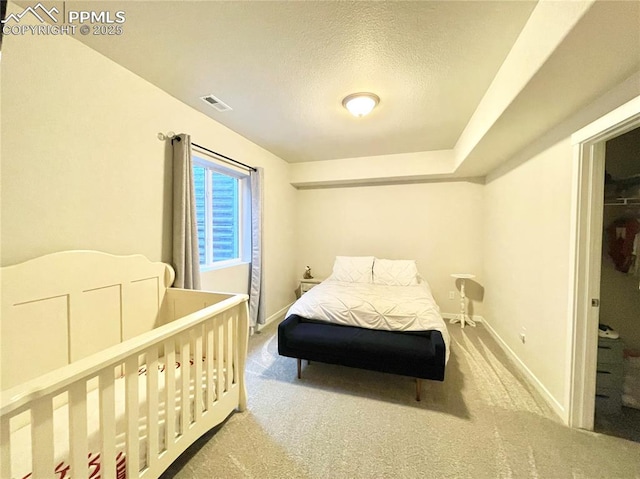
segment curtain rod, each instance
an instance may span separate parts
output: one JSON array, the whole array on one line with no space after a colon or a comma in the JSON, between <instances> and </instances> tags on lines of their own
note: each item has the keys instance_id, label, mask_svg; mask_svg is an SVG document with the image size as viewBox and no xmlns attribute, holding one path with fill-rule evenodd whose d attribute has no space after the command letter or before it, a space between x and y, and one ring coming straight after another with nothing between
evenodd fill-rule
<instances>
[{"instance_id":1,"label":"curtain rod","mask_svg":"<svg viewBox=\"0 0 640 479\"><path fill-rule=\"evenodd\" d=\"M228 161L241 166L252 171L256 171L258 170L254 167L241 162L222 154L200 145L192 142L191 145L198 148L215 155L219 157L224 161ZM162 133L158 133L158 138L161 140L169 139L172 141L174 140L181 141L180 137L171 132L166 135Z\"/></svg>"},{"instance_id":2,"label":"curtain rod","mask_svg":"<svg viewBox=\"0 0 640 479\"><path fill-rule=\"evenodd\" d=\"M257 171L258 170L254 167L241 162L224 155L202 146L198 144L191 142L192 146L196 147L213 154L226 160L236 164L253 171Z\"/></svg>"}]
</instances>

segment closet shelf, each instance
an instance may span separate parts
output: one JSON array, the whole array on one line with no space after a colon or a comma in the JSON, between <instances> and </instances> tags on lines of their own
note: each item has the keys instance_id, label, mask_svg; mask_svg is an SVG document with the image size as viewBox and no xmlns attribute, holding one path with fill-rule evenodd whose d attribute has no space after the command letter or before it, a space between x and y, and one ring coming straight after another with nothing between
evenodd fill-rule
<instances>
[{"instance_id":1,"label":"closet shelf","mask_svg":"<svg viewBox=\"0 0 640 479\"><path fill-rule=\"evenodd\" d=\"M604 206L614 205L636 205L640 206L640 197L619 197L621 198L609 199L605 199Z\"/></svg>"}]
</instances>

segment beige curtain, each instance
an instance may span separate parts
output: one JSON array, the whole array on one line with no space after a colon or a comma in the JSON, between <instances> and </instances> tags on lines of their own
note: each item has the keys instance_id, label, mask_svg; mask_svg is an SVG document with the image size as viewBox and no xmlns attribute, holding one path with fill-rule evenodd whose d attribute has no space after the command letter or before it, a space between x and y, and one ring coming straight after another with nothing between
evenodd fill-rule
<instances>
[{"instance_id":1,"label":"beige curtain","mask_svg":"<svg viewBox=\"0 0 640 479\"><path fill-rule=\"evenodd\" d=\"M191 153L191 144L190 135L180 134L172 139L173 165L173 264L176 274L176 278L173 286L178 288L193 289L200 289L200 278L199 255L197 229L195 209L195 200Z\"/></svg>"},{"instance_id":2,"label":"beige curtain","mask_svg":"<svg viewBox=\"0 0 640 479\"><path fill-rule=\"evenodd\" d=\"M259 324L264 324L265 322L263 279L262 270L262 245L263 189L263 168L259 167L250 173L251 200L251 264L249 312L250 324L252 328Z\"/></svg>"}]
</instances>

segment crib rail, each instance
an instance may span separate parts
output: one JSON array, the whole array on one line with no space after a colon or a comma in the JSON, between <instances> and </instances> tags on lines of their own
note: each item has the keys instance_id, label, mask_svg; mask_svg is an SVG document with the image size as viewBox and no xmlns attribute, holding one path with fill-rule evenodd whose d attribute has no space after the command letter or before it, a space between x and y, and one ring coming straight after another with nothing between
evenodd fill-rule
<instances>
[{"instance_id":1,"label":"crib rail","mask_svg":"<svg viewBox=\"0 0 640 479\"><path fill-rule=\"evenodd\" d=\"M22 477L21 472L12 470L12 448L21 447L14 444L14 427L20 418L29 417L27 428L30 438L30 470L34 477L57 477L51 471L68 468L72 477L89 479L98 467L102 478L121 478L156 477L196 439L212 427L224 420L233 409L245 410L246 404L244 372L248 336L247 295L235 295L223 300L218 296L208 298L219 302L181 317L139 337L131 339L3 392L0 407L0 477ZM55 456L54 441L67 443L68 455L62 465ZM99 405L97 431L91 422L92 406L88 403L92 393L96 396ZM173 311L184 310L179 297L189 297L189 291L174 293ZM59 402L66 403L62 429L57 409ZM203 292L193 292L191 299L202 305ZM124 409L122 418L117 417L120 406ZM182 364L181 368L171 367L177 362ZM98 451L92 449L94 443L99 445Z\"/></svg>"}]
</instances>

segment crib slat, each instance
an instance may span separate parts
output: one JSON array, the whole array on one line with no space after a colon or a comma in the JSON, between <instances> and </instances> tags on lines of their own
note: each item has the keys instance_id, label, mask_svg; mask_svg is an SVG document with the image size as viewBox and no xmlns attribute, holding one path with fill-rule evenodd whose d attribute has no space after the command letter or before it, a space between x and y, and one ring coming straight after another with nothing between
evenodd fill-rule
<instances>
[{"instance_id":1,"label":"crib slat","mask_svg":"<svg viewBox=\"0 0 640 479\"><path fill-rule=\"evenodd\" d=\"M181 360L182 364L181 371L181 395L180 410L181 416L180 429L180 433L183 434L187 431L190 423L190 403L189 399L190 393L189 388L190 390L190 339L188 333L181 335L180 339L181 345Z\"/></svg>"},{"instance_id":2,"label":"crib slat","mask_svg":"<svg viewBox=\"0 0 640 479\"><path fill-rule=\"evenodd\" d=\"M235 346L238 351L238 362L237 366L238 376L239 401L238 410L242 411L246 410L247 404L247 395L245 379L245 364L248 346L248 332L249 328L248 321L248 308L246 303L233 308L237 311L238 333Z\"/></svg>"},{"instance_id":3,"label":"crib slat","mask_svg":"<svg viewBox=\"0 0 640 479\"><path fill-rule=\"evenodd\" d=\"M100 469L103 473L101 477L116 477L116 432L115 409L114 382L114 367L108 367L100 372L99 381L100 403L100 421L101 443Z\"/></svg>"},{"instance_id":4,"label":"crib slat","mask_svg":"<svg viewBox=\"0 0 640 479\"><path fill-rule=\"evenodd\" d=\"M202 334L202 325L195 328L194 348L195 346L194 355L194 418L194 422L198 422L200 420L202 413L202 357L202 343L203 339Z\"/></svg>"},{"instance_id":5,"label":"crib slat","mask_svg":"<svg viewBox=\"0 0 640 479\"><path fill-rule=\"evenodd\" d=\"M87 415L87 389L85 380L82 380L73 384L69 388L69 444L73 447L70 447L70 462L73 479L87 479L89 471L87 466L88 450Z\"/></svg>"},{"instance_id":6,"label":"crib slat","mask_svg":"<svg viewBox=\"0 0 640 479\"><path fill-rule=\"evenodd\" d=\"M157 461L159 450L158 423L158 406L159 402L158 373L158 349L155 347L146 352L147 379L147 466L150 467Z\"/></svg>"},{"instance_id":7,"label":"crib slat","mask_svg":"<svg viewBox=\"0 0 640 479\"><path fill-rule=\"evenodd\" d=\"M176 394L175 373L175 344L173 340L169 340L164 344L165 360L165 422L165 441L164 448L169 449L175 441L176 432L175 431L176 412L175 407Z\"/></svg>"},{"instance_id":8,"label":"crib slat","mask_svg":"<svg viewBox=\"0 0 640 479\"><path fill-rule=\"evenodd\" d=\"M11 474L11 456L10 433L10 421L9 417L3 417L0 420L0 477L13 477Z\"/></svg>"},{"instance_id":9,"label":"crib slat","mask_svg":"<svg viewBox=\"0 0 640 479\"><path fill-rule=\"evenodd\" d=\"M221 315L218 315L215 319L216 331L215 335L216 367L216 400L218 401L222 398L223 392L223 352L224 330L224 326Z\"/></svg>"},{"instance_id":10,"label":"crib slat","mask_svg":"<svg viewBox=\"0 0 640 479\"><path fill-rule=\"evenodd\" d=\"M127 419L126 428L126 463L127 477L132 478L138 477L139 469L139 442L138 423L139 419L138 362L138 356L134 355L126 359L125 363L126 399L126 415Z\"/></svg>"},{"instance_id":11,"label":"crib slat","mask_svg":"<svg viewBox=\"0 0 640 479\"><path fill-rule=\"evenodd\" d=\"M215 400L214 379L214 375L215 371L214 366L214 322L212 321L207 321L206 332L206 386L206 397L207 401L205 406L208 411L212 406Z\"/></svg>"},{"instance_id":12,"label":"crib slat","mask_svg":"<svg viewBox=\"0 0 640 479\"><path fill-rule=\"evenodd\" d=\"M33 477L50 477L55 468L54 461L53 409L52 397L46 397L35 401L31 410L32 414L31 423L32 459L32 465Z\"/></svg>"},{"instance_id":13,"label":"crib slat","mask_svg":"<svg viewBox=\"0 0 640 479\"><path fill-rule=\"evenodd\" d=\"M233 327L232 339L233 355L233 360L232 364L233 370L233 383L237 384L239 378L238 375L238 363L239 359L238 354L238 344L239 338L238 331L239 333L238 322L238 315L237 308L234 308L232 321Z\"/></svg>"},{"instance_id":14,"label":"crib slat","mask_svg":"<svg viewBox=\"0 0 640 479\"><path fill-rule=\"evenodd\" d=\"M234 343L232 335L233 333L233 327L232 323L233 319L231 315L227 310L224 314L225 322L225 341L226 345L225 360L226 367L225 376L225 390L227 391L231 390L233 379L233 367L232 363L233 359L233 352L232 348Z\"/></svg>"}]
</instances>

